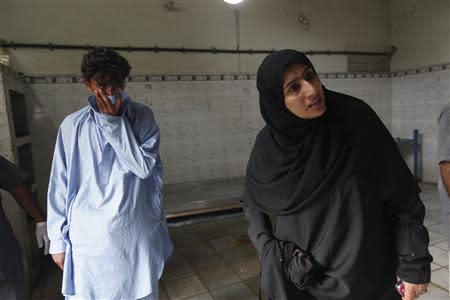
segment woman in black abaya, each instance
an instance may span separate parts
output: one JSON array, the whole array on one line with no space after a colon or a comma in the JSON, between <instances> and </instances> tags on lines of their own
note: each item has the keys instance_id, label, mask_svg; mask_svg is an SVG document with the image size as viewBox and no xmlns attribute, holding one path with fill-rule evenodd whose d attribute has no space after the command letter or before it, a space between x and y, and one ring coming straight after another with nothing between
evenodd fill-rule
<instances>
[{"instance_id":1,"label":"woman in black abaya","mask_svg":"<svg viewBox=\"0 0 450 300\"><path fill-rule=\"evenodd\" d=\"M404 162L391 135L370 107L361 100L331 91L323 87L312 64L305 55L294 50L282 50L267 56L258 70L257 85L260 97L260 109L266 125L257 136L248 165L242 203L249 222L249 237L261 256L260 299L288 299L387 300L401 298L395 287L398 276L404 283L406 300L415 299L425 292L430 278L430 263L432 259L428 251L428 232L423 225L424 207L418 195L420 190ZM271 228L270 215L276 220L276 229Z\"/></svg>"}]
</instances>

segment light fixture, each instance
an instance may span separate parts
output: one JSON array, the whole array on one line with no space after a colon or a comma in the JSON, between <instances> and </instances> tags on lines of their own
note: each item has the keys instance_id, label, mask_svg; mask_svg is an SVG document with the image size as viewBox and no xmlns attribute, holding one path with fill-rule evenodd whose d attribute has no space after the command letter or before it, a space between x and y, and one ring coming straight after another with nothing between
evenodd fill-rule
<instances>
[{"instance_id":1,"label":"light fixture","mask_svg":"<svg viewBox=\"0 0 450 300\"><path fill-rule=\"evenodd\" d=\"M242 2L242 0L223 0L227 3L232 4L238 4Z\"/></svg>"},{"instance_id":2,"label":"light fixture","mask_svg":"<svg viewBox=\"0 0 450 300\"><path fill-rule=\"evenodd\" d=\"M301 26L305 31L307 31L309 27L309 20L303 13L303 7L304 5L303 0L299 0L299 11L297 19Z\"/></svg>"},{"instance_id":3,"label":"light fixture","mask_svg":"<svg viewBox=\"0 0 450 300\"><path fill-rule=\"evenodd\" d=\"M163 7L166 12L168 13L177 12L175 13L181 12L184 10L180 8L176 5L175 0L166 0L166 1Z\"/></svg>"},{"instance_id":4,"label":"light fixture","mask_svg":"<svg viewBox=\"0 0 450 300\"><path fill-rule=\"evenodd\" d=\"M301 13L300 13L297 19L298 21L301 25L304 30L308 30L309 24L309 20Z\"/></svg>"}]
</instances>

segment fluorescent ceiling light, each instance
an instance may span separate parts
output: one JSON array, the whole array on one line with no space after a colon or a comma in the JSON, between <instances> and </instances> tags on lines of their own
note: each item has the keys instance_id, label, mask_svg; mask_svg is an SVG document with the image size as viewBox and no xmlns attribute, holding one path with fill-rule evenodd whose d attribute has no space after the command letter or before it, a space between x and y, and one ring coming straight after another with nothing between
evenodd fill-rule
<instances>
[{"instance_id":1,"label":"fluorescent ceiling light","mask_svg":"<svg viewBox=\"0 0 450 300\"><path fill-rule=\"evenodd\" d=\"M227 3L232 4L237 4L242 2L242 0L223 0Z\"/></svg>"}]
</instances>

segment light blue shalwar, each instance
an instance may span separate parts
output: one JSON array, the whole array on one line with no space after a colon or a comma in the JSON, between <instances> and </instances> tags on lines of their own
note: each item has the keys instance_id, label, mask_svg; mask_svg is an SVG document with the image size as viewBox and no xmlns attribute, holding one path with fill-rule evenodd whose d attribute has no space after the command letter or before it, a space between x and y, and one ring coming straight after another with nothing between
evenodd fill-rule
<instances>
[{"instance_id":1,"label":"light blue shalwar","mask_svg":"<svg viewBox=\"0 0 450 300\"><path fill-rule=\"evenodd\" d=\"M94 96L89 97L88 106L66 117L60 126L57 137L48 191L48 233L51 241L50 254L66 252L63 276L62 294L78 299L98 299L111 300L144 298L157 293L158 283L163 271L164 263L170 255L173 247L169 237L162 202L162 166L159 154L159 131L150 108L134 102L124 93L120 116L107 115L98 112Z\"/></svg>"}]
</instances>

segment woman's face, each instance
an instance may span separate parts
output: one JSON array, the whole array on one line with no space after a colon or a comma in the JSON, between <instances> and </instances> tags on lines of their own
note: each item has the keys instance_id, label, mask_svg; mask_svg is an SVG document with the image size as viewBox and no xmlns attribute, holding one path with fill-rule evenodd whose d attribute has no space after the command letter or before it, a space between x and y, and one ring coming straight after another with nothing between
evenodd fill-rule
<instances>
[{"instance_id":1,"label":"woman's face","mask_svg":"<svg viewBox=\"0 0 450 300\"><path fill-rule=\"evenodd\" d=\"M303 119L311 119L316 118L324 114L326 110L326 106L323 89L319 78L312 68L299 64L293 64L285 70L283 77L283 86L285 106L296 116Z\"/></svg>"}]
</instances>

